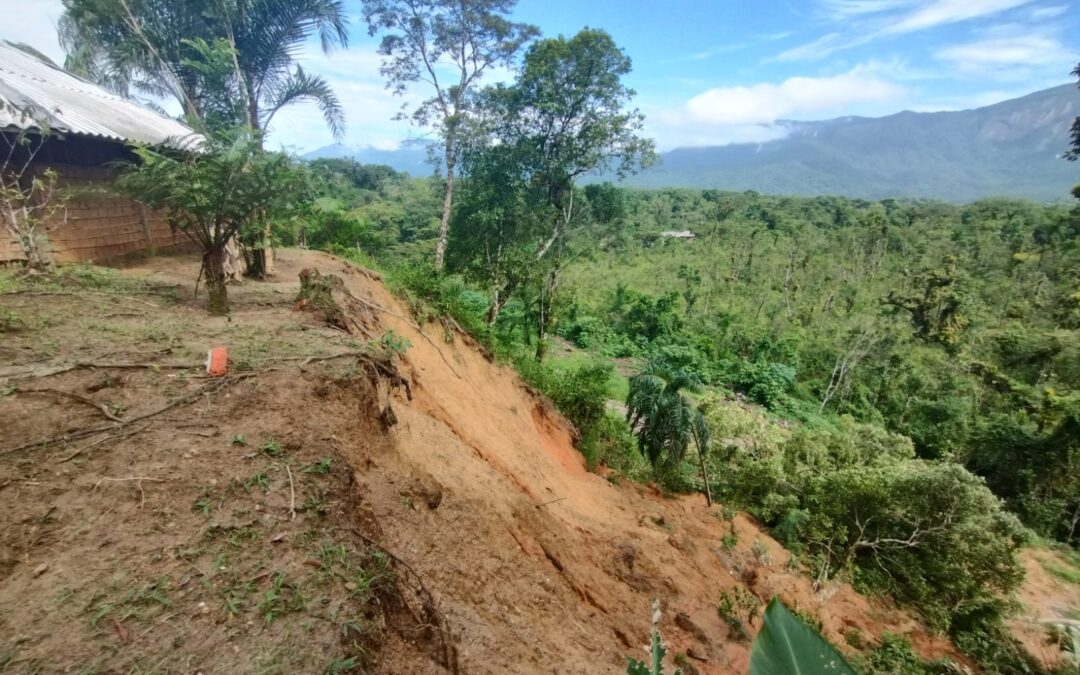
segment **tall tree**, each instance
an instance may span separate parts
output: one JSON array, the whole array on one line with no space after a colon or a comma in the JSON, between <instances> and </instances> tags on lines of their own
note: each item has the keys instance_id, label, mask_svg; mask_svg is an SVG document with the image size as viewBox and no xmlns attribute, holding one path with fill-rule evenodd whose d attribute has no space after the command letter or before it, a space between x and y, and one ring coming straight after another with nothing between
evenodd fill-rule
<instances>
[{"instance_id":1,"label":"tall tree","mask_svg":"<svg viewBox=\"0 0 1080 675\"><path fill-rule=\"evenodd\" d=\"M379 51L385 58L381 70L394 94L404 94L414 85L426 86L430 95L409 113L403 108L399 118L409 118L419 126L432 128L441 141L446 183L443 208L436 245L435 268L441 270L444 265L457 168L465 126L474 105L477 84L485 74L497 67L509 67L522 46L540 34L536 27L506 19L517 0L363 0L363 12L371 35L383 34Z\"/></svg>"},{"instance_id":2,"label":"tall tree","mask_svg":"<svg viewBox=\"0 0 1080 675\"><path fill-rule=\"evenodd\" d=\"M627 420L638 439L640 450L653 466L672 465L684 457L691 441L696 444L708 505L712 505L711 492L704 457L708 449L709 430L702 412L684 395L683 391L698 391L702 385L700 380L693 374L661 362L649 362L640 373L631 378L627 401Z\"/></svg>"},{"instance_id":3,"label":"tall tree","mask_svg":"<svg viewBox=\"0 0 1080 675\"><path fill-rule=\"evenodd\" d=\"M653 142L641 136L645 117L630 105L635 93L621 81L631 71L632 61L605 31L586 28L571 38L560 37L537 42L527 52L520 75L512 86L496 86L485 93L486 130L491 134L490 144L516 148L521 167L513 173L530 186L536 204L548 214L546 227L537 240L534 261L546 270L541 284L537 359L543 359L546 333L553 321L552 307L557 294L562 266L568 250L568 233L581 209L575 201L575 184L581 176L595 171L612 170L621 177L651 163L655 157Z\"/></svg>"},{"instance_id":4,"label":"tall tree","mask_svg":"<svg viewBox=\"0 0 1080 675\"><path fill-rule=\"evenodd\" d=\"M325 53L348 44L348 29L343 0L80 0L63 0L65 11L59 23L61 41L69 53L66 67L124 95L136 93L175 98L189 118L202 121L244 124L263 133L279 110L298 101L314 101L320 108L328 127L340 139L345 118L340 103L326 80L301 68L295 61L297 51L311 35L318 35Z\"/></svg>"}]
</instances>

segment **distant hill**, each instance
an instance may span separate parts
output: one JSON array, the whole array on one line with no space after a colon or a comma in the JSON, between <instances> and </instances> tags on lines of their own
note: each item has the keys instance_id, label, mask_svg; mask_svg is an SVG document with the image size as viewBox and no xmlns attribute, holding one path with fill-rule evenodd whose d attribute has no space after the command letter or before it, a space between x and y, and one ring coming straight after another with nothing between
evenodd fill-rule
<instances>
[{"instance_id":1,"label":"distant hill","mask_svg":"<svg viewBox=\"0 0 1080 675\"><path fill-rule=\"evenodd\" d=\"M432 165L427 160L427 154L425 150L417 148L404 148L390 151L360 146L348 146L341 144L331 144L302 155L303 159L310 160L324 158L352 158L363 163L388 165L398 171L407 172L415 176L427 176L433 174L434 170Z\"/></svg>"},{"instance_id":2,"label":"distant hill","mask_svg":"<svg viewBox=\"0 0 1080 675\"><path fill-rule=\"evenodd\" d=\"M1080 182L1080 166L1059 158L1068 145L1068 130L1080 110L1080 91L1067 84L982 108L962 111L927 113L904 112L880 118L848 117L816 122L784 121L790 133L783 139L762 143L676 149L662 154L660 164L628 180L626 184L643 187L710 188L805 196L832 194L856 198L922 197L964 202L990 196L1017 196L1042 201L1066 201L1073 186ZM433 173L423 150L382 151L333 145L314 151L305 157L352 156L363 162L383 163L419 176Z\"/></svg>"},{"instance_id":3,"label":"distant hill","mask_svg":"<svg viewBox=\"0 0 1080 675\"><path fill-rule=\"evenodd\" d=\"M904 112L880 118L848 117L818 122L785 122L791 132L785 138L767 143L679 149L663 154L661 164L627 181L636 186L716 188L808 196L835 194L856 198L923 197L963 202L989 196L1019 196L1047 202L1068 199L1071 188L1080 181L1080 166L1059 159L1068 145L1068 130L1080 110L1080 94L1073 85L1064 85L990 106L966 111L927 113Z\"/></svg>"}]
</instances>

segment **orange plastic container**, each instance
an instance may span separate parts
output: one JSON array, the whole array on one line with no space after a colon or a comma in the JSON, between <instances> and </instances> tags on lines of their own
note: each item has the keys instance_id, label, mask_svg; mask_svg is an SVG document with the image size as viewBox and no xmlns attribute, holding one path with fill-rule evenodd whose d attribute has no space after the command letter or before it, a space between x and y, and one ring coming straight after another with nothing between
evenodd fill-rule
<instances>
[{"instance_id":1,"label":"orange plastic container","mask_svg":"<svg viewBox=\"0 0 1080 675\"><path fill-rule=\"evenodd\" d=\"M217 377L224 376L227 372L227 351L225 347L215 347L207 353L206 368L207 374L213 377Z\"/></svg>"}]
</instances>

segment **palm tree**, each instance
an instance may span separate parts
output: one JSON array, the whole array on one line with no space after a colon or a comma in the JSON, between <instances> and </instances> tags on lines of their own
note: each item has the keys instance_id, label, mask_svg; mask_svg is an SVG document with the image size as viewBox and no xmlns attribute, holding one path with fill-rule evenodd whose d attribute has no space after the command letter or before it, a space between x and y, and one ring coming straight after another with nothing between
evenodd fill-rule
<instances>
[{"instance_id":1,"label":"palm tree","mask_svg":"<svg viewBox=\"0 0 1080 675\"><path fill-rule=\"evenodd\" d=\"M627 400L627 420L637 437L640 450L654 467L677 462L683 458L692 439L697 448L708 505L712 505L711 493L704 457L708 447L709 431L703 414L682 392L700 390L701 381L693 374L661 362L650 362L640 373L631 378Z\"/></svg>"},{"instance_id":2,"label":"palm tree","mask_svg":"<svg viewBox=\"0 0 1080 675\"><path fill-rule=\"evenodd\" d=\"M59 23L60 40L69 53L65 67L127 97L135 93L176 99L192 121L244 124L264 133L277 111L298 101L314 101L320 108L327 126L339 140L343 132L344 118L342 108L330 85L321 77L304 71L295 61L297 52L310 36L318 34L324 53L349 44L344 0L63 0L65 11Z\"/></svg>"}]
</instances>

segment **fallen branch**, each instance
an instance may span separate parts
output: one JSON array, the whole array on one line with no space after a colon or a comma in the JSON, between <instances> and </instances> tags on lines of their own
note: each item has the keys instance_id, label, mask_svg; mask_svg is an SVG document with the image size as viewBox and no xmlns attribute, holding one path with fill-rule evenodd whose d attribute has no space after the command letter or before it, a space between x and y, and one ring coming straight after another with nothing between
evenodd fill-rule
<instances>
[{"instance_id":1,"label":"fallen branch","mask_svg":"<svg viewBox=\"0 0 1080 675\"><path fill-rule=\"evenodd\" d=\"M105 477L101 479L95 484L94 489L96 489L104 482L119 482L136 481L163 482L167 482L167 479L162 479L140 476L131 476L129 477L120 477L116 478L112 477Z\"/></svg>"},{"instance_id":2,"label":"fallen branch","mask_svg":"<svg viewBox=\"0 0 1080 675\"><path fill-rule=\"evenodd\" d=\"M41 389L16 389L14 393L31 394L45 394L58 396L71 399L89 406L93 407L103 414L108 419L117 422L123 422L124 420L113 413L106 405L99 403L88 397L78 393L58 389L46 388Z\"/></svg>"},{"instance_id":3,"label":"fallen branch","mask_svg":"<svg viewBox=\"0 0 1080 675\"><path fill-rule=\"evenodd\" d=\"M110 363L88 362L76 362L76 363L43 370L38 372L33 368L21 371L15 371L5 368L0 368L0 378L20 378L31 377L38 378L49 377L81 369L139 369L156 370L177 369L186 370L204 368L203 364L170 364L148 363Z\"/></svg>"},{"instance_id":4,"label":"fallen branch","mask_svg":"<svg viewBox=\"0 0 1080 675\"><path fill-rule=\"evenodd\" d=\"M81 290L75 291L48 291L26 290L17 290L0 293L0 297L5 296L25 295L30 296L80 296L89 295L107 297L114 304L120 304L118 301L118 295L100 291ZM153 308L160 308L160 305L133 296L128 293L127 298Z\"/></svg>"},{"instance_id":5,"label":"fallen branch","mask_svg":"<svg viewBox=\"0 0 1080 675\"><path fill-rule=\"evenodd\" d=\"M546 506L560 502L569 498L567 497L563 497L555 499L542 503L534 505L536 509L540 509Z\"/></svg>"}]
</instances>

